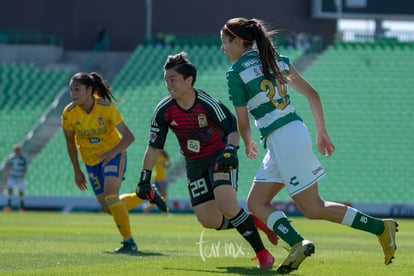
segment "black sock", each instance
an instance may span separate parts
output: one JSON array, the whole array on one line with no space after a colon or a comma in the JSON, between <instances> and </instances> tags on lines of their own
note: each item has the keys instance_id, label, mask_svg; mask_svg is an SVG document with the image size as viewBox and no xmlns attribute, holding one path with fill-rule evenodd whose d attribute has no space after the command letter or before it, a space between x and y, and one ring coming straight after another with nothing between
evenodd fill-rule
<instances>
[{"instance_id":1,"label":"black sock","mask_svg":"<svg viewBox=\"0 0 414 276\"><path fill-rule=\"evenodd\" d=\"M242 208L238 214L234 217L230 219L230 222L244 238L244 239L248 241L249 243L253 248L256 253L264 249L266 249L265 248L262 241L257 229L251 216Z\"/></svg>"}]
</instances>

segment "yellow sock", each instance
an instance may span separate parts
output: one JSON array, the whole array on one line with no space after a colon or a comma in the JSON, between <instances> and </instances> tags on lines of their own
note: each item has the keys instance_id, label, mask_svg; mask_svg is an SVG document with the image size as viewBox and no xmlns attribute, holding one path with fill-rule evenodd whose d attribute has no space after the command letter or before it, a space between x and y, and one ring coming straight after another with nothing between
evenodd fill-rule
<instances>
[{"instance_id":1,"label":"yellow sock","mask_svg":"<svg viewBox=\"0 0 414 276\"><path fill-rule=\"evenodd\" d=\"M120 195L119 199L122 201L128 211L145 201L147 200L143 199L142 199L138 197L135 193L131 193L127 194L124 194Z\"/></svg>"},{"instance_id":2,"label":"yellow sock","mask_svg":"<svg viewBox=\"0 0 414 276\"><path fill-rule=\"evenodd\" d=\"M118 229L124 240L126 240L132 237L131 232L128 212L126 207L124 205L120 200L118 195L114 194L113 195L109 195L105 197L105 199L106 203L110 210L114 220L118 228Z\"/></svg>"}]
</instances>

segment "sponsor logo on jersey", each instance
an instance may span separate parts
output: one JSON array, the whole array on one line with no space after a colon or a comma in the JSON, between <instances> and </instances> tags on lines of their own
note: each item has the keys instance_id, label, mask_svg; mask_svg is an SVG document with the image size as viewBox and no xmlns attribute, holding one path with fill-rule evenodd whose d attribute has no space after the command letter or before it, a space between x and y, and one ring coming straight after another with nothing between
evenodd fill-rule
<instances>
[{"instance_id":1,"label":"sponsor logo on jersey","mask_svg":"<svg viewBox=\"0 0 414 276\"><path fill-rule=\"evenodd\" d=\"M300 183L297 178L298 177L295 176L291 177L291 178L289 182L290 185L296 186L300 184Z\"/></svg>"},{"instance_id":2,"label":"sponsor logo on jersey","mask_svg":"<svg viewBox=\"0 0 414 276\"><path fill-rule=\"evenodd\" d=\"M91 144L97 144L101 142L100 138L96 137L90 137L89 140Z\"/></svg>"},{"instance_id":3,"label":"sponsor logo on jersey","mask_svg":"<svg viewBox=\"0 0 414 276\"><path fill-rule=\"evenodd\" d=\"M260 61L257 59L251 59L247 61L242 63L242 65L245 69L246 68L253 65L258 64Z\"/></svg>"},{"instance_id":4,"label":"sponsor logo on jersey","mask_svg":"<svg viewBox=\"0 0 414 276\"><path fill-rule=\"evenodd\" d=\"M152 143L156 141L155 140L157 139L157 134L155 132L151 131L150 134L150 140Z\"/></svg>"},{"instance_id":5,"label":"sponsor logo on jersey","mask_svg":"<svg viewBox=\"0 0 414 276\"><path fill-rule=\"evenodd\" d=\"M230 179L230 175L231 174L222 172L218 172L213 174L213 180L216 181L222 180L229 181Z\"/></svg>"},{"instance_id":6,"label":"sponsor logo on jersey","mask_svg":"<svg viewBox=\"0 0 414 276\"><path fill-rule=\"evenodd\" d=\"M207 118L205 114L203 113L202 113L198 115L198 123L200 128L202 128L207 127L208 123L207 122Z\"/></svg>"},{"instance_id":7,"label":"sponsor logo on jersey","mask_svg":"<svg viewBox=\"0 0 414 276\"><path fill-rule=\"evenodd\" d=\"M323 171L323 167L321 166L319 166L319 167L312 171L313 175L317 175L318 174L322 171Z\"/></svg>"},{"instance_id":8,"label":"sponsor logo on jersey","mask_svg":"<svg viewBox=\"0 0 414 276\"><path fill-rule=\"evenodd\" d=\"M187 139L187 149L190 151L198 153L200 152L200 141L196 140L189 139L188 141Z\"/></svg>"},{"instance_id":9,"label":"sponsor logo on jersey","mask_svg":"<svg viewBox=\"0 0 414 276\"><path fill-rule=\"evenodd\" d=\"M108 166L105 166L104 169L104 173L109 173L107 172L112 173L110 172L114 173L117 173L118 171L118 166L112 165Z\"/></svg>"},{"instance_id":10,"label":"sponsor logo on jersey","mask_svg":"<svg viewBox=\"0 0 414 276\"><path fill-rule=\"evenodd\" d=\"M76 136L80 137L84 137L88 138L89 137L93 139L100 139L95 137L107 133L108 129L104 126L105 127L100 127L95 129L77 129L76 132Z\"/></svg>"}]
</instances>

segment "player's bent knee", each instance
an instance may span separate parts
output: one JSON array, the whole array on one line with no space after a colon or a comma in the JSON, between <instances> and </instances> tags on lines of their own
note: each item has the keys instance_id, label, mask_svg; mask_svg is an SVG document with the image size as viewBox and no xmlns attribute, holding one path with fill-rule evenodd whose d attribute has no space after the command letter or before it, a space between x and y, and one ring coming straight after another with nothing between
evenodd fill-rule
<instances>
[{"instance_id":1,"label":"player's bent knee","mask_svg":"<svg viewBox=\"0 0 414 276\"><path fill-rule=\"evenodd\" d=\"M323 216L321 212L317 209L308 208L303 210L302 211L302 212L305 217L309 219L323 219Z\"/></svg>"},{"instance_id":2,"label":"player's bent knee","mask_svg":"<svg viewBox=\"0 0 414 276\"><path fill-rule=\"evenodd\" d=\"M221 221L220 221L205 217L197 217L197 218L199 222L203 227L211 229L215 229L219 227L220 227L221 223Z\"/></svg>"},{"instance_id":3,"label":"player's bent knee","mask_svg":"<svg viewBox=\"0 0 414 276\"><path fill-rule=\"evenodd\" d=\"M231 217L235 216L239 212L241 207L240 207L235 200L235 202L229 201L225 201L227 202L218 202L218 207L221 213L227 217Z\"/></svg>"},{"instance_id":4,"label":"player's bent knee","mask_svg":"<svg viewBox=\"0 0 414 276\"><path fill-rule=\"evenodd\" d=\"M247 206L249 211L255 213L257 211L262 209L264 204L265 203L259 202L257 201L252 198L248 198L247 202Z\"/></svg>"}]
</instances>

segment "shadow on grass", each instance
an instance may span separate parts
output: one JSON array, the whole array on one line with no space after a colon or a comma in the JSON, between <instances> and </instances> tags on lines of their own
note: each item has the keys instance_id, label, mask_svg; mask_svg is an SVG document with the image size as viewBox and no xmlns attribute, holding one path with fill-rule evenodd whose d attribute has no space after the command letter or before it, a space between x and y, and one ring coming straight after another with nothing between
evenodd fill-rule
<instances>
[{"instance_id":1,"label":"shadow on grass","mask_svg":"<svg viewBox=\"0 0 414 276\"><path fill-rule=\"evenodd\" d=\"M273 275L277 274L275 268L271 269L262 269L251 267L218 267L216 268L225 270L226 273L231 273L241 275Z\"/></svg>"},{"instance_id":2,"label":"shadow on grass","mask_svg":"<svg viewBox=\"0 0 414 276\"><path fill-rule=\"evenodd\" d=\"M192 269L167 267L163 267L163 270L181 271L194 272L198 272L212 274L227 274L229 273L241 275L256 275L254 276L263 275L274 275L278 273L273 269L260 269L252 267L218 267L216 268L223 271L220 271L214 270Z\"/></svg>"},{"instance_id":3,"label":"shadow on grass","mask_svg":"<svg viewBox=\"0 0 414 276\"><path fill-rule=\"evenodd\" d=\"M152 252L144 251L146 252L141 251L131 252L121 252L109 251L105 251L103 252L107 254L118 255L125 255L141 257L147 257L160 256L164 256L166 255L158 252Z\"/></svg>"}]
</instances>

